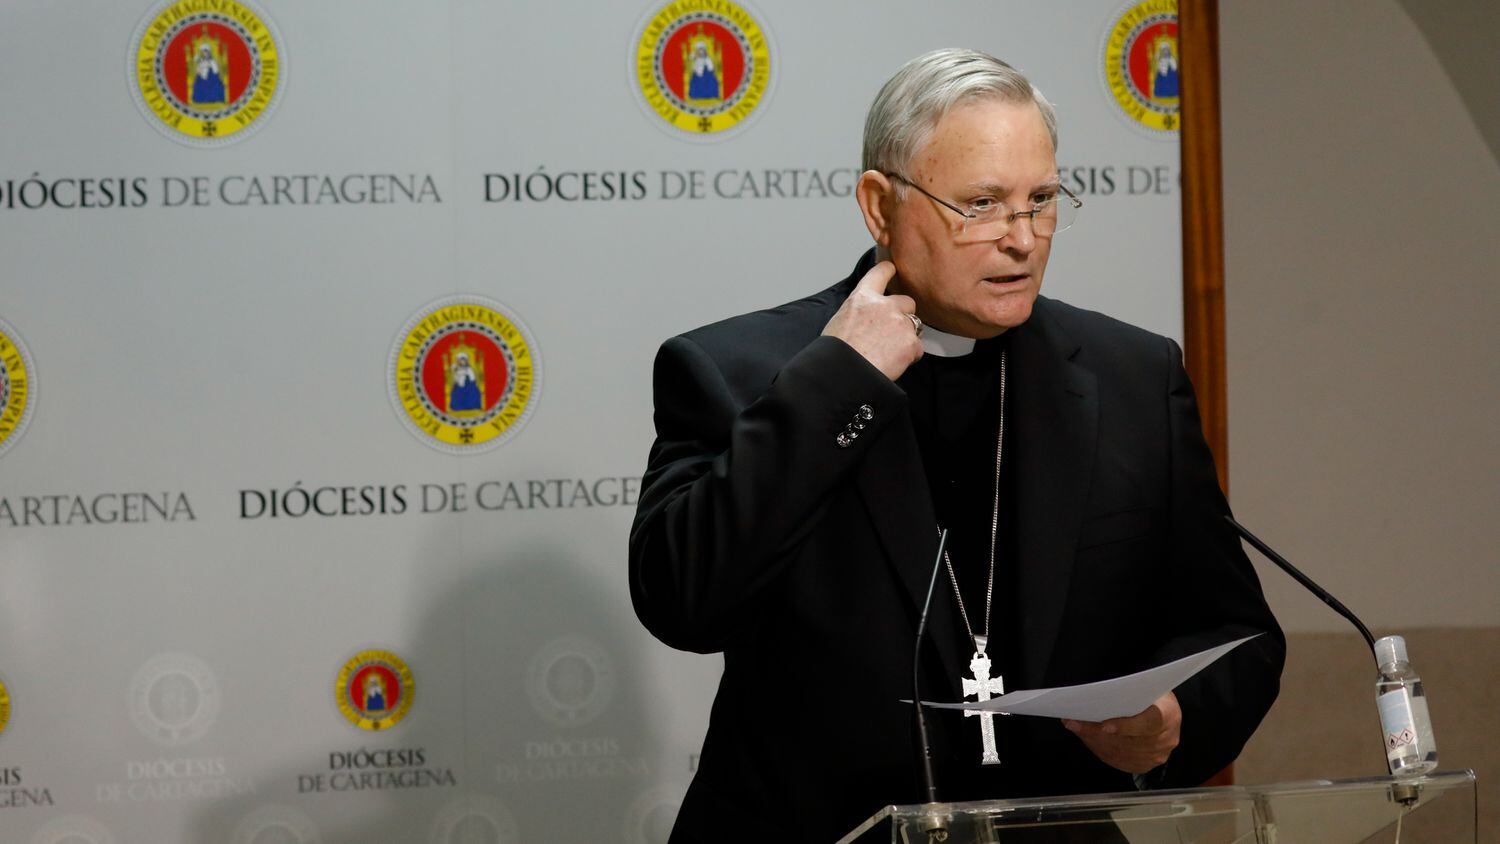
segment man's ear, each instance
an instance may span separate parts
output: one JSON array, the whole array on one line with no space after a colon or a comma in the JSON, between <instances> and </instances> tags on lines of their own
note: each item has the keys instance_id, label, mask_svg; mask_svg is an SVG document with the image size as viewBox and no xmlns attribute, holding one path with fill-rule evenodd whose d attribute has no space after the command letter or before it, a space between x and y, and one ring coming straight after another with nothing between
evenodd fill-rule
<instances>
[{"instance_id":1,"label":"man's ear","mask_svg":"<svg viewBox=\"0 0 1500 844\"><path fill-rule=\"evenodd\" d=\"M877 170L867 170L861 174L855 188L855 194L868 230L876 244L883 249L889 248L890 238L891 214L894 210L895 196L893 183L887 176Z\"/></svg>"}]
</instances>

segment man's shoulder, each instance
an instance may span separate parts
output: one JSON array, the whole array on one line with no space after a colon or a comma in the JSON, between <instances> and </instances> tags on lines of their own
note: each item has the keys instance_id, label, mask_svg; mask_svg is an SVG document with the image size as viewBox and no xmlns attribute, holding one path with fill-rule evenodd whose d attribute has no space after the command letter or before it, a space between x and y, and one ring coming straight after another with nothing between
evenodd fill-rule
<instances>
[{"instance_id":1,"label":"man's shoulder","mask_svg":"<svg viewBox=\"0 0 1500 844\"><path fill-rule=\"evenodd\" d=\"M847 297L853 285L852 276L815 293L774 307L729 317L671 337L661 347L656 358L653 378L659 398L681 391L686 384L700 384L705 394L730 399L730 406L745 407L769 390L789 362L818 340L827 323Z\"/></svg>"},{"instance_id":2,"label":"man's shoulder","mask_svg":"<svg viewBox=\"0 0 1500 844\"><path fill-rule=\"evenodd\" d=\"M777 306L737 315L696 328L678 335L698 346L713 359L748 357L789 359L818 336L851 291L857 273L815 293Z\"/></svg>"},{"instance_id":3,"label":"man's shoulder","mask_svg":"<svg viewBox=\"0 0 1500 844\"><path fill-rule=\"evenodd\" d=\"M843 300L837 296L841 282L814 294L773 307L736 315L684 332L683 336L707 347L726 343L737 345L759 341L768 336L812 334L806 340L819 333Z\"/></svg>"},{"instance_id":4,"label":"man's shoulder","mask_svg":"<svg viewBox=\"0 0 1500 844\"><path fill-rule=\"evenodd\" d=\"M1032 317L1043 331L1055 337L1057 343L1073 343L1086 354L1127 355L1144 355L1155 357L1165 354L1171 342L1169 338L1102 313L1045 297L1038 297Z\"/></svg>"}]
</instances>

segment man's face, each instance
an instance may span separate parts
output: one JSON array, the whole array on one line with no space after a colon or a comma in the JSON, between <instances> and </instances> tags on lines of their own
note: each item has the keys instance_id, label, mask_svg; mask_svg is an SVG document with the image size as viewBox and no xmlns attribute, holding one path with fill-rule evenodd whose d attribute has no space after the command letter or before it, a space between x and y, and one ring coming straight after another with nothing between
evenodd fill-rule
<instances>
[{"instance_id":1,"label":"man's face","mask_svg":"<svg viewBox=\"0 0 1500 844\"><path fill-rule=\"evenodd\" d=\"M1036 237L1029 217L1018 218L999 241L960 242L964 219L908 186L904 200L890 193L882 204L888 224L884 244L898 271L891 288L917 300L917 314L923 321L945 332L983 339L1022 324L1031 314L1050 252L1051 237ZM1057 170L1053 146L1037 106L978 100L953 109L938 123L928 144L915 157L905 175L934 195L962 208L982 197L996 198L1012 210L1029 209L1037 193L1055 193Z\"/></svg>"}]
</instances>

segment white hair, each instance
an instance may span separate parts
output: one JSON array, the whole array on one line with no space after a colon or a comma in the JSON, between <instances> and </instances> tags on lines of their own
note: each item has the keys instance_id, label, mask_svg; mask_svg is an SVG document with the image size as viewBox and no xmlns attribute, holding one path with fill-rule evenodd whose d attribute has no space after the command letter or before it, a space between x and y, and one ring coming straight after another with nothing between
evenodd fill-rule
<instances>
[{"instance_id":1,"label":"white hair","mask_svg":"<svg viewBox=\"0 0 1500 844\"><path fill-rule=\"evenodd\" d=\"M881 88L869 110L864 128L862 169L905 174L911 162L930 139L933 129L957 105L977 100L991 100L1018 104L1032 102L1038 107L1055 151L1057 144L1056 113L1051 103L1019 72L1005 62L987 54L962 48L946 48L929 52L906 63ZM896 187L904 193L904 184Z\"/></svg>"}]
</instances>

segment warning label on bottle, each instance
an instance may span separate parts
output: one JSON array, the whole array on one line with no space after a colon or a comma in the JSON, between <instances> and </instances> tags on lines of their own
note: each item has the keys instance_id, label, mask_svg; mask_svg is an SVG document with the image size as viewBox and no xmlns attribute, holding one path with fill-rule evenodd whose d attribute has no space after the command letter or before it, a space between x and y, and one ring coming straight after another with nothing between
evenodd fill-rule
<instances>
[{"instance_id":1,"label":"warning label on bottle","mask_svg":"<svg viewBox=\"0 0 1500 844\"><path fill-rule=\"evenodd\" d=\"M1377 703L1389 760L1408 755L1407 747L1416 741L1416 732L1411 699L1407 691L1402 688L1378 696Z\"/></svg>"}]
</instances>

